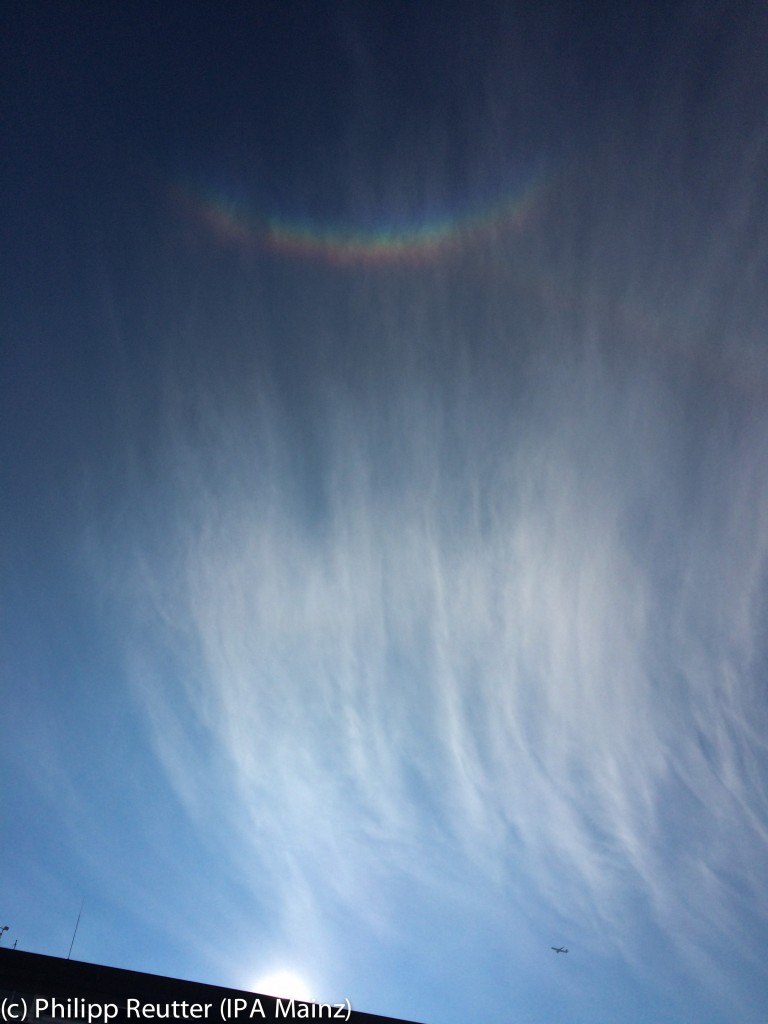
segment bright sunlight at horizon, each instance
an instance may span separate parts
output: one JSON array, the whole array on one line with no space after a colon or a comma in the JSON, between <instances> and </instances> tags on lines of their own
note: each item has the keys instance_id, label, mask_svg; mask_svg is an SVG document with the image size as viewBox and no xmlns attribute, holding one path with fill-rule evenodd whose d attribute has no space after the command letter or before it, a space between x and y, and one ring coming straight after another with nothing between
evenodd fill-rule
<instances>
[{"instance_id":1,"label":"bright sunlight at horizon","mask_svg":"<svg viewBox=\"0 0 768 1024\"><path fill-rule=\"evenodd\" d=\"M300 974L289 969L277 969L259 977L249 988L253 992L302 1001L311 1001L315 998L310 985Z\"/></svg>"}]
</instances>

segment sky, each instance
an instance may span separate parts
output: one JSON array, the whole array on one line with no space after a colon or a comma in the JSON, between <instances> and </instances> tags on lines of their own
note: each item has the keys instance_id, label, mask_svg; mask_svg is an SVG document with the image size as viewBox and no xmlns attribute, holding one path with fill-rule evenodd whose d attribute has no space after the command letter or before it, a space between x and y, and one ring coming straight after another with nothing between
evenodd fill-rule
<instances>
[{"instance_id":1,"label":"sky","mask_svg":"<svg viewBox=\"0 0 768 1024\"><path fill-rule=\"evenodd\" d=\"M0 405L0 764L2 768L2 943L30 950L254 991L300 985L309 997L424 1023L759 1024L768 1004L768 288L768 9L759 2L664 3L318 2L63 4L30 0L5 6L2 48L2 401Z\"/></svg>"}]
</instances>

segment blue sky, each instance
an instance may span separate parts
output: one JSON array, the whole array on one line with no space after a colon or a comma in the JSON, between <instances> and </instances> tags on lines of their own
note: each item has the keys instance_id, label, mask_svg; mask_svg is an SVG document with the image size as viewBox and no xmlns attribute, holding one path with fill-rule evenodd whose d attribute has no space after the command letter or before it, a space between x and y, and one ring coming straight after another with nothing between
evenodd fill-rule
<instances>
[{"instance_id":1,"label":"blue sky","mask_svg":"<svg viewBox=\"0 0 768 1024\"><path fill-rule=\"evenodd\" d=\"M532 1022L758 1024L768 1002L766 962L768 422L765 13L758 4L652 5L551 5L538 14L513 5L303 4L131 6L129 11L24 3L11 13L7 52L3 330L0 763L3 770L3 943L65 957L82 907L73 957L98 963L252 989L280 970L298 975L314 998L431 1024Z\"/></svg>"}]
</instances>

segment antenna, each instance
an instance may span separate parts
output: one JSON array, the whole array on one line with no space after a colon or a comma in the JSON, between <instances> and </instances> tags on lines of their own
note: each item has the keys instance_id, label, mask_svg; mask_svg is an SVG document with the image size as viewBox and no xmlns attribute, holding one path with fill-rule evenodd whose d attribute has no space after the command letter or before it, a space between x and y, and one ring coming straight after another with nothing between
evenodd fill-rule
<instances>
[{"instance_id":1,"label":"antenna","mask_svg":"<svg viewBox=\"0 0 768 1024\"><path fill-rule=\"evenodd\" d=\"M71 954L77 932L84 903L84 898L83 898L73 934L67 958L69 961Z\"/></svg>"}]
</instances>

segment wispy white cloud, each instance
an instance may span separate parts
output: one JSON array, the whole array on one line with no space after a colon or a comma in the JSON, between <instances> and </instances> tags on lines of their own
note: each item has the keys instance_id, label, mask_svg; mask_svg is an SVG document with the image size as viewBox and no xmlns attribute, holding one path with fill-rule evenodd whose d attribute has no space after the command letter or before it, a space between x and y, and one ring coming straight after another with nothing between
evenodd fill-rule
<instances>
[{"instance_id":1,"label":"wispy white cloud","mask_svg":"<svg viewBox=\"0 0 768 1024\"><path fill-rule=\"evenodd\" d=\"M305 272L307 310L284 318L273 344L285 347L294 368L277 370L261 339L224 338L244 372L223 369L214 382L187 371L183 385L170 383L154 469L157 522L139 515L131 549L129 667L162 762L179 799L244 883L266 892L286 944L347 914L382 935L392 934L411 885L495 918L494 900L514 906L521 917L545 918L593 949L610 949L642 972L683 965L697 981L728 992L724 945L754 942L754 919L765 911L763 856L767 830L765 664L766 566L768 565L768 365L759 337L765 311L755 286L765 253L744 241L748 184L737 167L721 215L674 202L686 182L655 148L635 167L626 143L565 174L522 237L494 237L487 251L409 275ZM740 247L746 254L740 279L727 272Z\"/></svg>"},{"instance_id":2,"label":"wispy white cloud","mask_svg":"<svg viewBox=\"0 0 768 1024\"><path fill-rule=\"evenodd\" d=\"M758 905L762 900L760 855L766 833L764 716L758 694L766 553L765 420L756 406L740 406L741 386L731 374L713 390L711 411L692 403L698 424L678 415L682 389L667 374L667 354L627 358L616 367L600 349L565 356L564 346L548 343L548 357L520 364L529 381L524 409L493 404L470 382L437 376L389 379L381 397L328 384L311 412L312 462L296 457L286 425L295 413L266 388L233 409L207 403L203 450L196 449L182 416L166 437L166 472L181 497L165 514L166 551L136 574L134 598L149 605L144 666L134 671L171 783L202 828L216 821L222 845L244 878L265 878L289 934L344 908L366 908L378 927L392 928L398 909L390 900L398 878L411 877L454 897L476 873L522 906L540 901L572 929L599 930L627 955L643 927L665 932L672 947L696 942L696 969L711 972L718 939L737 940L742 930L734 889ZM444 332L417 344L460 346L463 338Z\"/></svg>"}]
</instances>

